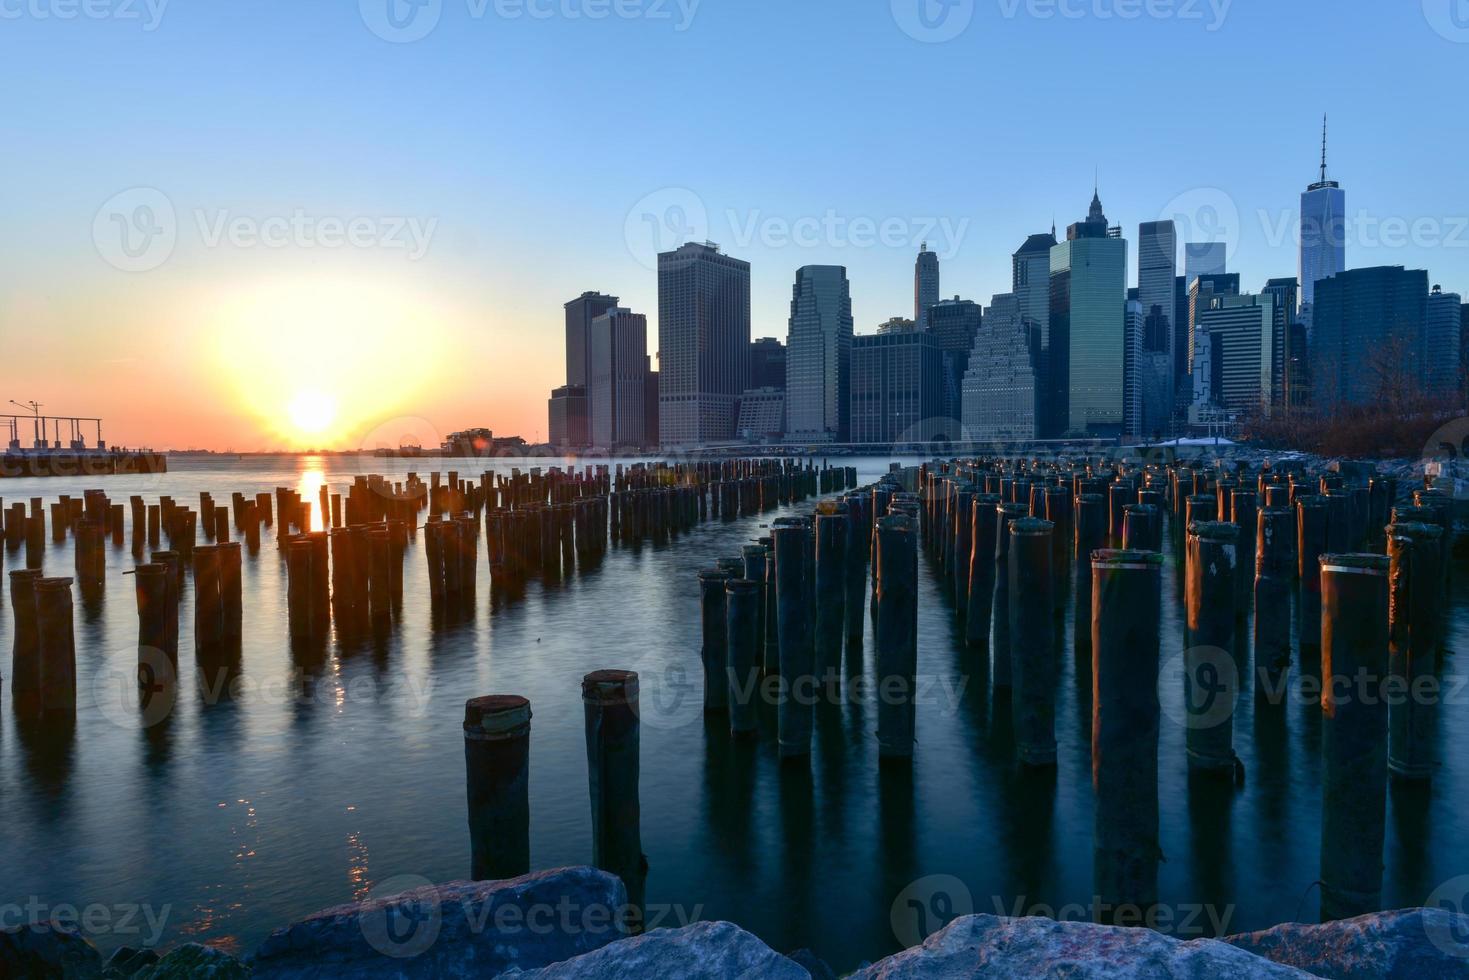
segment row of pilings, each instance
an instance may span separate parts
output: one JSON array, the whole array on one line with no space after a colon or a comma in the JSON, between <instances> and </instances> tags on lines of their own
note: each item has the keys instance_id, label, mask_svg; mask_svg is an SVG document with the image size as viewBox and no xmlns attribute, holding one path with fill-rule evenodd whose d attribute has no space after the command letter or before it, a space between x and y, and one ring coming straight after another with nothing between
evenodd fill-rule
<instances>
[{"instance_id":1,"label":"row of pilings","mask_svg":"<svg viewBox=\"0 0 1469 980\"><path fill-rule=\"evenodd\" d=\"M1266 464L1259 469L1162 465L1132 468L1099 460L996 459L942 461L922 467L922 538L938 574L950 587L967 646L980 656L994 696L1008 705L1016 765L1029 769L1055 767L1056 657L1068 590L1074 590L1076 669L1090 671L1095 890L1102 909L1148 909L1157 903L1160 637L1165 566L1176 566L1184 624L1182 700L1190 785L1243 782L1244 768L1235 751L1234 708L1252 662L1256 711L1283 714L1292 668L1318 681L1322 741L1321 910L1327 920L1379 910L1388 779L1423 781L1432 775L1431 734L1439 701L1431 684L1440 670L1445 587L1457 503L1447 489L1428 485L1401 496L1394 480L1344 467L1323 472Z\"/></svg>"},{"instance_id":2,"label":"row of pilings","mask_svg":"<svg viewBox=\"0 0 1469 980\"><path fill-rule=\"evenodd\" d=\"M855 486L855 469L792 465L790 460L732 460L684 471L671 468L638 469L619 474L605 496L582 501L597 549L608 542L665 541L707 519L732 520ZM601 668L586 675L582 683L594 865L621 877L630 898L623 923L635 932L640 930L648 865L642 850L639 791L640 721L638 674L631 671ZM496 693L467 701L463 723L472 879L481 880L514 877L530 871L529 749L532 711L527 698ZM766 655L765 613L769 591L775 588L773 555L768 540L725 562L718 576L720 650L727 650L746 678L758 677ZM577 514L552 507L538 521L529 517L524 534L516 517L500 522L501 537L492 537L491 551L506 560L523 544L531 548L540 541L540 556L563 554L566 530L579 537ZM740 699L720 685L706 685L706 704L718 703L731 712L731 728L738 733L754 733L754 714L739 711ZM838 644L847 624L835 622ZM847 532L846 511L841 508L841 531ZM523 562L534 566L534 553L526 552ZM758 580L740 578L748 567ZM792 521L806 531L810 522ZM777 519L777 530L792 519ZM836 521L837 507L827 511Z\"/></svg>"}]
</instances>

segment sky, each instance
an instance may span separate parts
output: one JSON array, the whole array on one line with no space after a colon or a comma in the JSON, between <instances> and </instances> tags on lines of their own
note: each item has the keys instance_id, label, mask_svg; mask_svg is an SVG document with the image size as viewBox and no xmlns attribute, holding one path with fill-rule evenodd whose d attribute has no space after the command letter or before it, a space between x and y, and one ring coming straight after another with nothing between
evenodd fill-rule
<instances>
[{"instance_id":1,"label":"sky","mask_svg":"<svg viewBox=\"0 0 1469 980\"><path fill-rule=\"evenodd\" d=\"M544 441L548 390L564 382L563 303L586 290L610 292L649 317L651 350L656 348L656 251L707 238L752 264L752 335L785 337L794 270L809 263L847 266L858 333L912 309L913 258L922 240L941 255L943 293L984 301L1009 288L1009 255L1029 234L1082 219L1097 180L1108 218L1125 229L1135 270L1138 222L1173 217L1183 238L1226 241L1246 290L1295 273L1299 194L1318 174L1322 114L1330 113L1330 171L1348 193L1348 264L1422 267L1448 291L1469 292L1469 222L1461 93L1469 68L1469 0L590 0L0 0L0 380L0 402L39 400L50 413L104 416L111 444L225 449L346 448L431 440L470 425Z\"/></svg>"}]
</instances>

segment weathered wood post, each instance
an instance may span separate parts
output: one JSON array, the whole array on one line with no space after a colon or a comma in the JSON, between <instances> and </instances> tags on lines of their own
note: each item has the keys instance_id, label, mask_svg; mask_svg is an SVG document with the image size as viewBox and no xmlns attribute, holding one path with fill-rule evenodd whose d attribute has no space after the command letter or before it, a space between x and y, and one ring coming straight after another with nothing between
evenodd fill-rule
<instances>
[{"instance_id":1,"label":"weathered wood post","mask_svg":"<svg viewBox=\"0 0 1469 980\"><path fill-rule=\"evenodd\" d=\"M762 601L763 582L745 578L725 580L725 588L727 676L726 681L731 734L737 737L753 735L757 727L756 713L760 672L759 647L761 636L760 609Z\"/></svg>"},{"instance_id":2,"label":"weathered wood post","mask_svg":"<svg viewBox=\"0 0 1469 980\"><path fill-rule=\"evenodd\" d=\"M843 504L837 504L834 513L817 513L815 519L814 644L815 670L819 688L823 688L830 693L839 692L843 642L846 624L845 601L847 586L847 557L848 517Z\"/></svg>"},{"instance_id":3,"label":"weathered wood post","mask_svg":"<svg viewBox=\"0 0 1469 980\"><path fill-rule=\"evenodd\" d=\"M620 877L627 889L631 913L627 926L633 932L641 932L647 862L641 849L639 785L640 735L638 674L622 670L599 670L586 675L582 684L593 833L593 862L596 867Z\"/></svg>"},{"instance_id":4,"label":"weathered wood post","mask_svg":"<svg viewBox=\"0 0 1469 980\"><path fill-rule=\"evenodd\" d=\"M1162 554L1143 551L1097 551L1093 558L1091 623L1094 654L1092 662L1092 779L1096 798L1094 830L1094 887L1102 908L1132 907L1145 911L1157 904L1159 859L1158 754L1160 708L1157 690L1160 646Z\"/></svg>"},{"instance_id":5,"label":"weathered wood post","mask_svg":"<svg viewBox=\"0 0 1469 980\"><path fill-rule=\"evenodd\" d=\"M1254 591L1254 669L1258 711L1264 708L1278 709L1284 706L1285 682L1291 662L1291 586L1294 576L1290 535L1291 525L1289 511L1268 509L1258 513L1258 521Z\"/></svg>"},{"instance_id":6,"label":"weathered wood post","mask_svg":"<svg viewBox=\"0 0 1469 980\"><path fill-rule=\"evenodd\" d=\"M701 593L702 631L701 660L703 668L703 706L706 714L721 713L728 709L729 678L728 673L726 584L730 579L729 573L719 569L702 571L698 575Z\"/></svg>"},{"instance_id":7,"label":"weathered wood post","mask_svg":"<svg viewBox=\"0 0 1469 980\"><path fill-rule=\"evenodd\" d=\"M1084 493L1076 497L1074 511L1076 608L1084 611L1092 607L1091 589L1094 578L1090 563L1092 553L1105 547L1106 539L1106 504L1100 495ZM1074 649L1080 654L1091 651L1092 631L1085 615L1075 618L1073 634Z\"/></svg>"},{"instance_id":8,"label":"weathered wood post","mask_svg":"<svg viewBox=\"0 0 1469 980\"><path fill-rule=\"evenodd\" d=\"M1387 550L1390 561L1389 594L1389 675L1395 689L1389 707L1389 768L1394 777L1407 780L1430 780L1434 764L1433 741L1440 691L1435 674L1442 628L1441 528L1427 523L1392 524L1387 530Z\"/></svg>"},{"instance_id":9,"label":"weathered wood post","mask_svg":"<svg viewBox=\"0 0 1469 980\"><path fill-rule=\"evenodd\" d=\"M40 710L43 716L65 719L74 718L76 709L76 674L72 584L72 578L38 578L33 581L35 595L40 688L39 692Z\"/></svg>"},{"instance_id":10,"label":"weathered wood post","mask_svg":"<svg viewBox=\"0 0 1469 980\"><path fill-rule=\"evenodd\" d=\"M1315 660L1319 656L1321 648L1321 604L1320 557L1326 550L1328 516L1325 500L1314 496L1304 496L1297 499L1296 524L1298 541L1297 554L1300 581L1299 594L1299 644L1303 659Z\"/></svg>"},{"instance_id":11,"label":"weathered wood post","mask_svg":"<svg viewBox=\"0 0 1469 980\"><path fill-rule=\"evenodd\" d=\"M996 551L995 562L996 576L994 598L994 648L992 652L992 685L996 691L1007 691L1011 688L1013 672L1011 621L1009 613L1010 597L1013 587L1010 554L1012 544L1011 523L1028 515L1028 505L1008 503L996 507Z\"/></svg>"},{"instance_id":12,"label":"weathered wood post","mask_svg":"<svg viewBox=\"0 0 1469 980\"><path fill-rule=\"evenodd\" d=\"M1234 708L1238 685L1238 665L1234 659L1237 540L1238 527L1223 522L1195 522L1189 526L1186 577L1186 618L1184 672L1187 758L1191 774L1235 775L1238 762L1232 746Z\"/></svg>"},{"instance_id":13,"label":"weathered wood post","mask_svg":"<svg viewBox=\"0 0 1469 980\"><path fill-rule=\"evenodd\" d=\"M975 495L972 505L971 527L972 533L969 586L965 624L965 640L970 649L989 650L994 608L998 530L997 509L1001 501L998 494L984 493Z\"/></svg>"},{"instance_id":14,"label":"weathered wood post","mask_svg":"<svg viewBox=\"0 0 1469 980\"><path fill-rule=\"evenodd\" d=\"M1010 593L1008 602L1013 686L1011 690L1012 714L1017 759L1025 766L1048 767L1056 765L1056 747L1054 731L1055 699L1055 672L1053 661L1052 573L1051 569L1053 524L1037 518L1011 520L1009 527L1011 541L1009 555Z\"/></svg>"},{"instance_id":15,"label":"weathered wood post","mask_svg":"<svg viewBox=\"0 0 1469 980\"><path fill-rule=\"evenodd\" d=\"M1323 670L1322 719L1323 800L1320 879L1322 883L1321 916L1324 922L1380 911L1386 812L1388 707L1382 694L1388 668L1388 558L1384 556L1326 554L1321 557Z\"/></svg>"},{"instance_id":16,"label":"weathered wood post","mask_svg":"<svg viewBox=\"0 0 1469 980\"><path fill-rule=\"evenodd\" d=\"M814 707L814 653L807 583L811 530L803 524L776 524L771 530L775 551L779 648L780 697L778 707L778 730L779 752L782 757L808 756L810 752Z\"/></svg>"},{"instance_id":17,"label":"weathered wood post","mask_svg":"<svg viewBox=\"0 0 1469 980\"><path fill-rule=\"evenodd\" d=\"M529 743L532 712L527 698L512 695L491 695L466 701L463 727L471 859L471 879L476 881L515 878L530 871L528 779Z\"/></svg>"},{"instance_id":18,"label":"weathered wood post","mask_svg":"<svg viewBox=\"0 0 1469 980\"><path fill-rule=\"evenodd\" d=\"M914 520L905 515L893 514L878 521L878 565L877 610L874 629L879 697L877 734L880 760L912 759L915 732L916 688L917 529Z\"/></svg>"},{"instance_id":19,"label":"weathered wood post","mask_svg":"<svg viewBox=\"0 0 1469 980\"><path fill-rule=\"evenodd\" d=\"M37 611L36 587L43 574L37 569L18 569L11 571L9 575L13 622L13 636L11 674L11 693L14 710L19 717L30 718L40 715L42 682Z\"/></svg>"}]
</instances>

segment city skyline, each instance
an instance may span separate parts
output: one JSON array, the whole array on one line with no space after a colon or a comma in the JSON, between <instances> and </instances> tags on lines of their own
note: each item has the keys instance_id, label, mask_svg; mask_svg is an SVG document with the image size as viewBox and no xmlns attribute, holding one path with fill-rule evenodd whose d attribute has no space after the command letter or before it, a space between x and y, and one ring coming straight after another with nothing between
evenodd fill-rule
<instances>
[{"instance_id":1,"label":"city skyline","mask_svg":"<svg viewBox=\"0 0 1469 980\"><path fill-rule=\"evenodd\" d=\"M911 308L913 255L925 239L943 264L943 295L982 301L1011 290L1009 260L1017 244L1075 213L1097 171L1109 214L1131 240L1142 221L1177 220L1180 243L1218 230L1247 289L1296 273L1299 192L1318 178L1321 113L1331 114L1330 177L1348 190L1347 217L1368 219L1348 234L1347 265L1422 268L1449 293L1469 290L1468 228L1451 193L1463 138L1437 122L1437 106L1340 68L1287 64L1259 49L1258 37L1310 35L1323 45L1377 37L1382 77L1411 79L1412 91L1452 90L1459 47L1416 8L1363 12L1312 1L1286 9L1231 5L1222 23L1117 18L1085 24L980 8L962 31L938 44L914 36L885 4L842 12L757 2L736 7L702 3L691 21L470 18L447 4L435 30L411 44L385 39L353 9L327 11L269 3L247 13L166 9L159 23L21 16L5 23L14 51L0 70L17 92L41 73L61 80L17 109L8 126L27 151L0 164L16 194L1 262L7 360L27 379L5 397L40 400L48 411L105 416L111 442L241 450L357 447L384 426L440 435L476 424L545 441L545 396L560 377L562 304L589 288L613 293L657 330L655 257L685 231L751 263L751 334L784 337L793 271L805 265L846 265L858 335ZM1286 106L1252 114L1251 140L1185 140L1188 87L1156 85L1160 72L1183 78L1198 56L1230 60L1242 82L1230 93L1242 111L1290 90ZM681 72L726 73L752 49L770 51L741 92L704 92L729 123L703 116L680 144L641 138L688 116L690 94L647 82ZM641 139L609 167L595 166L560 133L532 138L559 115L586 127L607 119ZM804 65L787 56L831 29L883 56L883 77L858 77L823 55ZM956 131L941 162L922 178L892 163L891 145L916 135ZM144 205L169 228L167 255L120 253L116 241ZM1058 69L1012 82L1028 64L1069 66L1093 81L1069 96L1062 127L1035 124L1065 81ZM798 122L781 110L791 89L815 99L841 94L829 115ZM611 44L635 67L609 83L595 69ZM1175 125L1131 127L1128 107L1142 101ZM717 152L743 126L759 139L729 160ZM366 247L326 245L361 217ZM925 77L931 97L914 102L900 76ZM561 72L555 85L523 85L551 63ZM1143 50L1150 58L1148 73L1115 69ZM191 410L168 412L154 392L166 389ZM1009 91L972 108L972 91ZM319 434L301 431L329 413L336 420ZM255 83L233 90L226 80L246 71ZM87 162L94 147L107 148L105 167ZM1137 282L1136 248L1129 251L1128 285ZM205 106L217 127L192 124ZM798 148L825 136L821 154ZM1412 152L1378 154L1384 142ZM70 134L46 121L67 117Z\"/></svg>"}]
</instances>

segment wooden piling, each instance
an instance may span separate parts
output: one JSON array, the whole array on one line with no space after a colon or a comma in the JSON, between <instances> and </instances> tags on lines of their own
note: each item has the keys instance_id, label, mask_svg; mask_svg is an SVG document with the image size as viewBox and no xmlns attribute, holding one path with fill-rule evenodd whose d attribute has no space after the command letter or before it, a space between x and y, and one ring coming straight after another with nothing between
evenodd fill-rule
<instances>
[{"instance_id":1,"label":"wooden piling","mask_svg":"<svg viewBox=\"0 0 1469 980\"><path fill-rule=\"evenodd\" d=\"M532 712L527 698L512 695L494 695L467 700L463 724L469 828L471 848L471 879L475 881L509 879L530 872L528 777L529 743Z\"/></svg>"}]
</instances>

